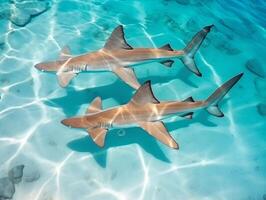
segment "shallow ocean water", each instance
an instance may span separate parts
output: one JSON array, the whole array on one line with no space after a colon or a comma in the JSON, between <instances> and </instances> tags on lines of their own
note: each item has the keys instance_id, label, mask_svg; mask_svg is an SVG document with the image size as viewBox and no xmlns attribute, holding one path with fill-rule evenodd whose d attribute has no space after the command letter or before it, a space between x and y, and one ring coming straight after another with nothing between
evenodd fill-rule
<instances>
[{"instance_id":1,"label":"shallow ocean water","mask_svg":"<svg viewBox=\"0 0 266 200\"><path fill-rule=\"evenodd\" d=\"M0 178L6 176L7 171L13 166L20 164L25 165L22 183L17 184L13 199L32 199L36 200L67 199L189 199L223 199L266 200L266 57L266 3L261 0L240 1L224 0L148 0L142 1L102 0L83 1L79 0L27 1L33 4L23 5L26 1L0 1L0 167ZM225 118L216 118L203 111L196 114L192 120L177 118L165 124L180 146L180 151L173 150L160 143L139 128L117 129L108 132L105 148L101 149L96 146L87 135L86 131L64 127L60 122L63 118L84 114L89 103L97 96L101 96L103 100L103 107L107 108L127 103L135 92L112 73L84 73L75 78L67 89L59 88L55 74L39 72L33 67L36 63L57 58L59 52L65 45L69 45L74 55L100 49L114 28L120 24L124 24L126 41L134 47L159 47L169 42L174 49L182 49L195 33L205 26L211 24L215 25L195 57L203 76L199 78L187 70L178 59L170 69L156 62L135 67L136 75L141 83L151 79L154 94L160 100L182 100L192 95L195 100L204 99L222 83L240 72L245 72L242 78L221 103L221 108L225 115ZM21 7L14 12L17 3Z\"/></svg>"}]
</instances>

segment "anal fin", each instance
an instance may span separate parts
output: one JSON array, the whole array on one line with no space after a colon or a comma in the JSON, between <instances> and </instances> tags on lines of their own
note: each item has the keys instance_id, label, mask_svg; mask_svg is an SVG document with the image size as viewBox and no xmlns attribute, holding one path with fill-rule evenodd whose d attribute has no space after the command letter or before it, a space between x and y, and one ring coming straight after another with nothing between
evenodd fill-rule
<instances>
[{"instance_id":1,"label":"anal fin","mask_svg":"<svg viewBox=\"0 0 266 200\"><path fill-rule=\"evenodd\" d=\"M167 67L172 67L172 64L175 62L172 60L168 60L160 62L162 64L166 66Z\"/></svg>"},{"instance_id":2,"label":"anal fin","mask_svg":"<svg viewBox=\"0 0 266 200\"><path fill-rule=\"evenodd\" d=\"M186 118L187 119L192 119L193 117L193 112L188 112L190 113L186 113L182 115L179 116Z\"/></svg>"}]
</instances>

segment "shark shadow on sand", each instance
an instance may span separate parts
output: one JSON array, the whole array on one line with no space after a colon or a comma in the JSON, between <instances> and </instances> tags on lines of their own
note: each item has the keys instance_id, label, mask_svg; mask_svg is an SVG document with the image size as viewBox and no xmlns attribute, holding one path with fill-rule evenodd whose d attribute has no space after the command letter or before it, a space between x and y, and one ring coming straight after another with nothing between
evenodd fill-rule
<instances>
[{"instance_id":1,"label":"shark shadow on sand","mask_svg":"<svg viewBox=\"0 0 266 200\"><path fill-rule=\"evenodd\" d=\"M113 84L107 85L79 90L72 88L66 88L66 95L61 97L48 99L43 103L49 106L56 107L63 109L66 116L71 116L76 115L81 105L87 104L93 100L96 96L100 96L104 101L104 99L113 98L121 105L127 103L131 99L134 89L125 84L118 78ZM172 80L176 79L176 75L175 74L168 76L151 76L139 79L141 83L145 82L149 78L153 84L159 83L166 83ZM193 87L198 87L192 82L187 78L192 74L186 69L182 68L177 72L183 74L183 78L181 80L186 83ZM118 87L119 89L119 93L123 95L114 95L114 94ZM72 102L70 107L69 102Z\"/></svg>"},{"instance_id":2,"label":"shark shadow on sand","mask_svg":"<svg viewBox=\"0 0 266 200\"><path fill-rule=\"evenodd\" d=\"M108 149L114 147L127 146L125 145L135 144L139 145L145 152L151 155L155 158L164 162L171 163L167 156L161 148L158 142L139 127L134 128L118 129L114 129L109 132L107 138L104 148L99 148L88 135L78 139L68 142L67 146L74 151L79 152L85 152L93 154L93 157L98 164L103 167L106 167L106 160ZM188 127L194 123L199 123L205 126L212 127L218 126L209 120L210 115L205 111L198 113L192 120L184 119L178 120L180 121L170 122L166 123L168 131L172 131ZM123 132L124 134L120 136L119 132ZM87 133L84 131L84 135Z\"/></svg>"},{"instance_id":3,"label":"shark shadow on sand","mask_svg":"<svg viewBox=\"0 0 266 200\"><path fill-rule=\"evenodd\" d=\"M90 137L89 139L89 135L69 142L67 146L74 151L81 152L86 152L92 154L96 162L102 167L106 167L106 160L109 148L115 147L124 146L132 144L138 144L143 150L157 159L166 162L170 163L170 161L162 150L157 141L149 135L139 128L128 128L126 129L114 129L110 131L107 135L107 139L104 147L102 148L98 147ZM122 131L125 133L121 137L118 133ZM86 134L86 132L83 133Z\"/></svg>"},{"instance_id":4,"label":"shark shadow on sand","mask_svg":"<svg viewBox=\"0 0 266 200\"><path fill-rule=\"evenodd\" d=\"M151 155L155 158L164 162L168 163L172 162L168 158L164 151L162 150L161 146L158 141L146 133L145 131L138 127L133 128L119 129L114 129L110 131L107 135L105 146L101 148L97 146L84 130L84 137L71 141L66 145L72 150L78 152L88 153L92 154L95 161L102 167L106 167L106 160L109 149L113 147L119 147L128 145L132 144L136 144L140 146L145 152ZM187 127L194 123L199 123L205 126L213 127L218 125L208 120L210 116L204 111L197 114L192 120L184 119L178 121L166 123L168 131L172 131ZM120 136L119 132L123 132L124 134ZM176 151L175 149L171 151Z\"/></svg>"}]
</instances>

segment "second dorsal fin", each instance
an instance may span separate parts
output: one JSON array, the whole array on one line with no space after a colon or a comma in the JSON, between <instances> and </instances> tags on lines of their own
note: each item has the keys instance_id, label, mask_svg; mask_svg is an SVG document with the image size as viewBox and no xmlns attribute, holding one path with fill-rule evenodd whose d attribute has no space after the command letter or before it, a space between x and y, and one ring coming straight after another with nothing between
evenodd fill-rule
<instances>
[{"instance_id":1,"label":"second dorsal fin","mask_svg":"<svg viewBox=\"0 0 266 200\"><path fill-rule=\"evenodd\" d=\"M136 92L132 99L131 99L130 103L140 105L147 103L159 103L159 100L157 100L152 91L151 87L151 83L150 81L146 81Z\"/></svg>"},{"instance_id":2,"label":"second dorsal fin","mask_svg":"<svg viewBox=\"0 0 266 200\"><path fill-rule=\"evenodd\" d=\"M102 101L100 97L96 97L91 103L86 112L86 114L99 112L100 111L102 110Z\"/></svg>"},{"instance_id":3,"label":"second dorsal fin","mask_svg":"<svg viewBox=\"0 0 266 200\"><path fill-rule=\"evenodd\" d=\"M192 96L189 97L182 101L183 102L195 102Z\"/></svg>"},{"instance_id":4,"label":"second dorsal fin","mask_svg":"<svg viewBox=\"0 0 266 200\"><path fill-rule=\"evenodd\" d=\"M171 51L173 51L172 46L171 48L170 44L167 44L159 48L160 49Z\"/></svg>"},{"instance_id":5,"label":"second dorsal fin","mask_svg":"<svg viewBox=\"0 0 266 200\"><path fill-rule=\"evenodd\" d=\"M120 25L116 27L107 41L104 47L105 50L109 50L120 49L132 50L133 48L129 45L125 39L124 34L123 26L121 25Z\"/></svg>"}]
</instances>

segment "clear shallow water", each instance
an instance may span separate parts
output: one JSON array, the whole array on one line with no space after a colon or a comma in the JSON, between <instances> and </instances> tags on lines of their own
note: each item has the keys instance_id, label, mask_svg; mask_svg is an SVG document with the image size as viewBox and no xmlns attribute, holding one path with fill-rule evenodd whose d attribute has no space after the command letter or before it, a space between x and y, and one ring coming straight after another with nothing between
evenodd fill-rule
<instances>
[{"instance_id":1,"label":"clear shallow water","mask_svg":"<svg viewBox=\"0 0 266 200\"><path fill-rule=\"evenodd\" d=\"M1 93L0 110L0 177L4 177L10 167L19 164L25 164L24 176L33 176L33 181L24 180L17 185L13 199L242 199L266 199L266 134L265 108L266 100L265 91L266 85L265 74L266 37L265 3L261 1L189 1L182 0L130 1L57 1L48 2L51 8L38 14L33 15L20 26L10 19L9 11L2 12L0 47L0 89ZM102 48L111 31L119 24L124 24L126 39L134 47L159 47L169 42L175 50L183 48L193 35L205 25L214 24L216 26L208 36L196 57L196 61L204 77L199 78L187 71L180 61L176 61L173 67L169 69L157 63L143 65L135 68L137 76L141 83L150 79L156 97L161 100L180 100L192 95L196 99L204 99L223 82L240 72L245 72L244 77L230 92L220 106L226 116L221 119L210 116L204 111L196 114L193 120L178 119L166 124L171 134L179 143L180 151L172 150L158 142L139 128L119 129L108 132L105 149L99 149L92 142L85 131L66 128L59 123L64 118L84 113L88 105L95 96L102 96L104 108L124 104L131 98L134 91L111 73L92 73L80 74L67 89L59 88L55 74L42 73L33 67L38 62L57 58L58 53L63 46L69 45L74 55Z\"/></svg>"}]
</instances>

